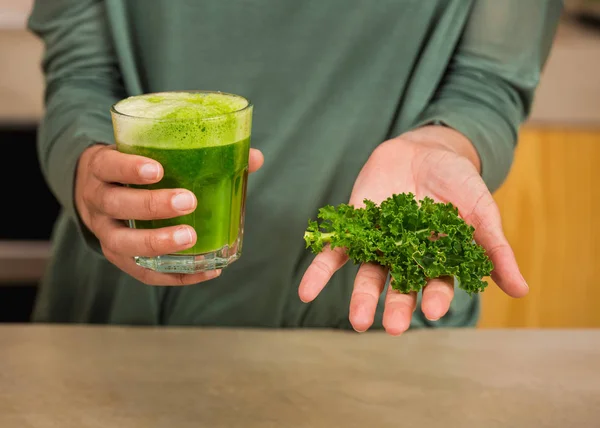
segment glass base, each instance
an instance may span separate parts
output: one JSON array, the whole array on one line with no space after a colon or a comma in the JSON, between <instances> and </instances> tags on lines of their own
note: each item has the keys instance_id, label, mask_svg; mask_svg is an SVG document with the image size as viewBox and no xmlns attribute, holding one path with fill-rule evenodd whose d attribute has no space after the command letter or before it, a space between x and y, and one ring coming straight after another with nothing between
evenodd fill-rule
<instances>
[{"instance_id":1,"label":"glass base","mask_svg":"<svg viewBox=\"0 0 600 428\"><path fill-rule=\"evenodd\" d=\"M194 274L219 269L223 269L238 259L241 254L241 245L237 242L232 246L226 245L218 250L206 253L198 254L171 254L154 257L134 257L136 264L143 267L157 272L168 273Z\"/></svg>"}]
</instances>

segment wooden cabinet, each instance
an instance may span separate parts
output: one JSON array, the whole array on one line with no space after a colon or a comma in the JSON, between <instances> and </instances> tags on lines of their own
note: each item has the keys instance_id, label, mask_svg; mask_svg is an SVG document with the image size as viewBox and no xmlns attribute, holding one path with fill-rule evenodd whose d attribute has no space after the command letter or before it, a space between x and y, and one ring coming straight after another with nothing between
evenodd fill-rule
<instances>
[{"instance_id":1,"label":"wooden cabinet","mask_svg":"<svg viewBox=\"0 0 600 428\"><path fill-rule=\"evenodd\" d=\"M600 327L600 129L581 129L527 126L522 131L513 167L506 182L495 194L502 216L505 233L515 252L523 274L530 287L530 295L521 299L513 299L505 295L492 283L482 295L483 309L480 328L512 327L554 328L577 327Z\"/></svg>"}]
</instances>

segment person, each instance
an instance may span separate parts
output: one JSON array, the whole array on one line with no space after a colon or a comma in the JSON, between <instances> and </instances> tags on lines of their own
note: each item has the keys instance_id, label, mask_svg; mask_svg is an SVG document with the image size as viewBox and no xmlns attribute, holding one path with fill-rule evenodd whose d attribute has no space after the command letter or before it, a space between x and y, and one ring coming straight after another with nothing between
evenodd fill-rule
<instances>
[{"instance_id":1,"label":"person","mask_svg":"<svg viewBox=\"0 0 600 428\"><path fill-rule=\"evenodd\" d=\"M54 228L52 256L41 284L32 317L33 322L262 327L289 328L383 329L392 336L411 328L476 326L480 310L479 297L470 297L448 280L431 280L421 293L401 294L390 288L385 269L377 265L349 263L342 249L328 250L316 256L306 249L302 233L322 205L348 202L358 206L366 197L377 203L394 193L408 192L455 204L463 218L476 228L475 240L485 248L494 265L493 280L508 295L518 299L529 291L503 231L493 192L501 186L511 168L519 128L528 116L543 67L550 51L563 3L558 0L385 0L344 0L188 2L165 0L143 1L57 0L35 2L27 27L44 42L45 114L39 126L38 145L42 171L62 210ZM240 259L222 271L188 275L157 273L134 264L133 257L163 254L191 247L197 236L187 227L142 231L129 229L121 219L173 217L193 211L200 203L189 193L174 199L176 190L135 193L125 185L160 181L163 168L152 160L116 152L109 108L118 100L135 94L184 89L207 89L239 94L250 99L255 107L243 253Z\"/></svg>"}]
</instances>

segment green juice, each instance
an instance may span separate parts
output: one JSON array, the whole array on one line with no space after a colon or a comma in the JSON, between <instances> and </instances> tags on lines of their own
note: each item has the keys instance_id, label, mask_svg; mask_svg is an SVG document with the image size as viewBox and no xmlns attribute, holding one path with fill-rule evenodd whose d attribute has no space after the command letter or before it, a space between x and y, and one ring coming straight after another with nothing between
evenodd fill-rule
<instances>
[{"instance_id":1,"label":"green juice","mask_svg":"<svg viewBox=\"0 0 600 428\"><path fill-rule=\"evenodd\" d=\"M233 246L242 226L248 169L249 138L241 141L220 146L186 149L163 149L121 144L120 151L156 159L164 168L164 177L159 183L143 187L151 189L172 188L184 188L192 191L196 196L198 203L196 210L188 215L167 219L145 221L132 219L133 227L141 229L166 227L183 224L191 225L197 232L197 240L194 246L179 253L182 254L200 254L221 249L224 245Z\"/></svg>"},{"instance_id":2,"label":"green juice","mask_svg":"<svg viewBox=\"0 0 600 428\"><path fill-rule=\"evenodd\" d=\"M114 105L111 112L118 151L142 156L156 160L163 166L164 175L159 183L146 186L131 186L150 190L184 188L193 192L198 200L197 208L190 214L173 218L149 220L129 219L130 226L139 229L153 229L184 224L192 226L196 230L197 240L194 246L178 253L156 257L140 257L136 259L138 264L158 271L189 273L224 267L241 256L250 143L252 107L248 100L238 96L216 92L164 92L130 97Z\"/></svg>"}]
</instances>

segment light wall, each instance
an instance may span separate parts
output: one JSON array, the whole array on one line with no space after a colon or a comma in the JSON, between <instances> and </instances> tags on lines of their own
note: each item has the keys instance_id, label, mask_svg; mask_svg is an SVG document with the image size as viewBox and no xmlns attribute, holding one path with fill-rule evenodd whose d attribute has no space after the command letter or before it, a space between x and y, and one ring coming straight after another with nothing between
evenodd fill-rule
<instances>
[{"instance_id":1,"label":"light wall","mask_svg":"<svg viewBox=\"0 0 600 428\"><path fill-rule=\"evenodd\" d=\"M42 100L43 86L43 79L40 67L40 59L43 47L41 42L33 35L25 30L26 19L33 4L33 0L0 0L0 56L3 60L0 69L0 122L4 123L37 121L42 114L43 104Z\"/></svg>"}]
</instances>

